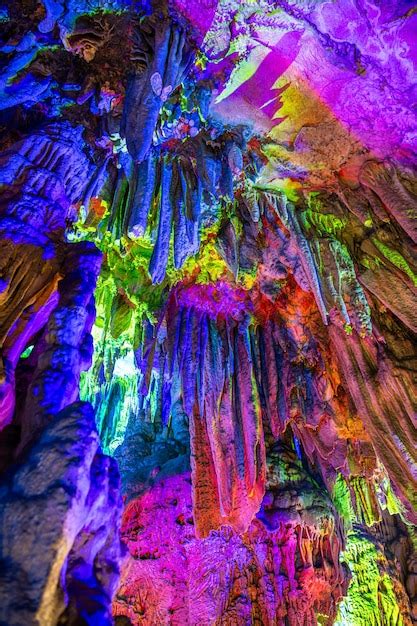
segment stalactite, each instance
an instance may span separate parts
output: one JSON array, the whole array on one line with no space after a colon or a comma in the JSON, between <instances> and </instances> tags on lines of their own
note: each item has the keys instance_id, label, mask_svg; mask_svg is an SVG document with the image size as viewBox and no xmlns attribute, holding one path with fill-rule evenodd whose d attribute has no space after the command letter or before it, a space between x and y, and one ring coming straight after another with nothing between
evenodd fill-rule
<instances>
[{"instance_id":1,"label":"stalactite","mask_svg":"<svg viewBox=\"0 0 417 626\"><path fill-rule=\"evenodd\" d=\"M211 319L203 312L187 307L179 317L181 321L177 343L172 346L179 352L170 359L178 359L178 365L182 380L182 394L184 409L190 418L192 458L194 496L197 532L204 536L227 520L236 528L246 529L258 507L263 494L264 455L262 427L248 341L233 321L226 319ZM196 385L197 377L204 389L204 396L200 396ZM224 478L227 474L229 478L225 485ZM230 441L235 442L230 450Z\"/></svg>"},{"instance_id":2,"label":"stalactite","mask_svg":"<svg viewBox=\"0 0 417 626\"><path fill-rule=\"evenodd\" d=\"M331 331L331 336L348 388L358 407L372 438L372 442L379 457L386 467L396 493L407 508L411 520L415 519L416 505L409 486L414 483L415 463L415 450L413 444L413 415L412 385L407 386L394 374L395 370L391 362L378 351L378 344L370 338L361 339L355 332L349 337L334 327ZM410 374L404 369L403 380ZM401 425L397 422L400 415L402 416ZM381 391L376 396L376 388Z\"/></svg>"},{"instance_id":3,"label":"stalactite","mask_svg":"<svg viewBox=\"0 0 417 626\"><path fill-rule=\"evenodd\" d=\"M186 73L192 58L186 39L186 33L178 26L163 19L161 23L149 24L151 33L146 33L146 44L152 47L149 57L145 52L146 62L145 70L142 68L131 77L127 86L124 112L121 129L126 138L128 149L134 161L140 163L148 156L160 109L164 101L168 96L179 84ZM139 38L144 36L139 33Z\"/></svg>"},{"instance_id":4,"label":"stalactite","mask_svg":"<svg viewBox=\"0 0 417 626\"><path fill-rule=\"evenodd\" d=\"M160 203L159 210L159 218L158 227L155 245L150 262L149 269L153 282L161 282L164 276L169 250L172 215L171 183L172 179L172 164L167 160L162 162L161 171Z\"/></svg>"},{"instance_id":5,"label":"stalactite","mask_svg":"<svg viewBox=\"0 0 417 626\"><path fill-rule=\"evenodd\" d=\"M134 166L134 173L130 184L132 188L130 203L126 208L125 220L126 226L125 228L128 233L137 236L143 235L146 230L148 214L154 192L154 188L156 177L156 157L152 152L147 158Z\"/></svg>"}]
</instances>

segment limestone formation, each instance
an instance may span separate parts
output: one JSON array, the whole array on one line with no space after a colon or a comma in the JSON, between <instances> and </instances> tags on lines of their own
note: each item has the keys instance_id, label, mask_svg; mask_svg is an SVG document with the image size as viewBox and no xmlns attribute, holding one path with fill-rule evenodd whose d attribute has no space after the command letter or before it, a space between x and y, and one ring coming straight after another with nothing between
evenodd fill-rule
<instances>
[{"instance_id":1,"label":"limestone formation","mask_svg":"<svg viewBox=\"0 0 417 626\"><path fill-rule=\"evenodd\" d=\"M264 626L409 626L417 623L417 486L416 417L417 347L416 8L411 1L341 0L39 0L17 0L1 8L0 165L0 623L5 625Z\"/></svg>"}]
</instances>

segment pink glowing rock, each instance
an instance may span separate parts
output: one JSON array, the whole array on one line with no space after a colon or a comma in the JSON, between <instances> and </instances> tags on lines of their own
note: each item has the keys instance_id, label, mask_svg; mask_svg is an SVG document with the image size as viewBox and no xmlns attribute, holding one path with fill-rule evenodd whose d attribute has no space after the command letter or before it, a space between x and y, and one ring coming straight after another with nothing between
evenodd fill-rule
<instances>
[{"instance_id":1,"label":"pink glowing rock","mask_svg":"<svg viewBox=\"0 0 417 626\"><path fill-rule=\"evenodd\" d=\"M216 319L219 316L240 320L245 317L245 314L251 310L251 306L248 300L246 292L242 289L232 287L229 282L219 281L215 284L201 285L193 285L181 287L176 293L175 298L179 306L190 308L205 314L212 319Z\"/></svg>"}]
</instances>

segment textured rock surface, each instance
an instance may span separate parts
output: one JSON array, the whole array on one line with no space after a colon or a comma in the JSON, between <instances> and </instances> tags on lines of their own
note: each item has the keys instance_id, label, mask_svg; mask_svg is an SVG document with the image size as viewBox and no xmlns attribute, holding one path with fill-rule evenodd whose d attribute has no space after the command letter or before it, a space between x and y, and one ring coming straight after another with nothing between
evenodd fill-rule
<instances>
[{"instance_id":1,"label":"textured rock surface","mask_svg":"<svg viewBox=\"0 0 417 626\"><path fill-rule=\"evenodd\" d=\"M14 409L14 371L21 353L44 325L57 302L57 286L63 275L64 257L65 253L62 242L66 222L70 215L71 203L78 200L88 177L89 163L81 151L82 141L79 133L73 135L71 127L65 124L51 126L14 144L2 154L0 169L0 183L2 190L0 217L0 234L2 245L0 256L1 278L1 303L0 326L2 358L0 390L1 414L2 426L11 421Z\"/></svg>"},{"instance_id":2,"label":"textured rock surface","mask_svg":"<svg viewBox=\"0 0 417 626\"><path fill-rule=\"evenodd\" d=\"M19 465L12 467L2 480L0 496L2 539L0 561L0 592L1 600L0 623L10 626L25 624L42 624L46 626L59 624L110 624L109 603L117 583L119 562L118 520L121 507L118 472L115 461L101 452L91 407L85 403L77 403L61 411L47 427L39 440Z\"/></svg>"},{"instance_id":3,"label":"textured rock surface","mask_svg":"<svg viewBox=\"0 0 417 626\"><path fill-rule=\"evenodd\" d=\"M337 603L346 588L346 575L338 562L341 538L337 520L327 497L303 471L293 452L277 447L270 457L266 495L260 512L246 532L239 534L226 525L202 540L196 540L190 489L190 474L184 474L158 481L153 489L130 504L124 513L122 537L128 548L130 557L123 569L122 581L114 605L115 616L128 616L133 625L162 623L181 624L213 624L258 623L266 625L292 623L315 624L314 609L334 617ZM159 518L159 524L154 524L155 515ZM129 601L133 594L135 598L133 603Z\"/></svg>"}]
</instances>

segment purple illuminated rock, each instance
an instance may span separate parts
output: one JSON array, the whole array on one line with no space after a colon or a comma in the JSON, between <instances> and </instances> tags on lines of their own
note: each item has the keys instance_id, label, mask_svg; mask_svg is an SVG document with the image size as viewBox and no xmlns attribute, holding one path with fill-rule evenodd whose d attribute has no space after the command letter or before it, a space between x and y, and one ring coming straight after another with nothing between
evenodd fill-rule
<instances>
[{"instance_id":1,"label":"purple illuminated rock","mask_svg":"<svg viewBox=\"0 0 417 626\"><path fill-rule=\"evenodd\" d=\"M2 540L0 556L0 623L14 626L42 624L46 626L54 626L65 616L65 623L112 624L110 604L118 580L120 555L118 538L119 518L121 507L118 470L114 461L101 452L91 405L79 403L70 406L59 413L44 431L40 439L18 465L11 468L2 480L0 493Z\"/></svg>"}]
</instances>

